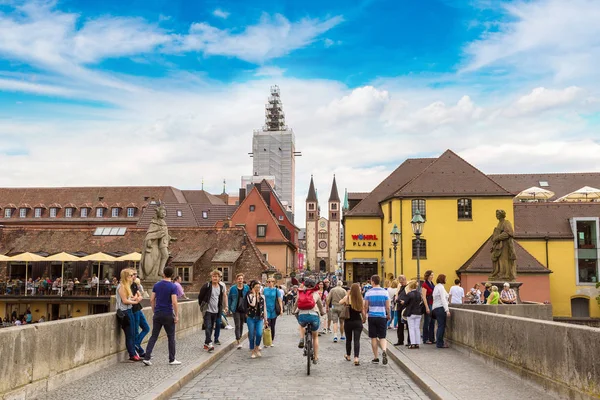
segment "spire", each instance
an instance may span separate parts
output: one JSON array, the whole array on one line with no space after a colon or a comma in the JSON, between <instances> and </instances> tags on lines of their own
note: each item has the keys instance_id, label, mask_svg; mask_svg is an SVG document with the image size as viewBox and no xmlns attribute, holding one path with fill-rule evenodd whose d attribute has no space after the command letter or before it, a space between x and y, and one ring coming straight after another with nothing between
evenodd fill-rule
<instances>
[{"instance_id":1,"label":"spire","mask_svg":"<svg viewBox=\"0 0 600 400\"><path fill-rule=\"evenodd\" d=\"M346 187L345 192L345 194L343 206L343 210L346 211L349 209L348 192Z\"/></svg>"},{"instance_id":2,"label":"spire","mask_svg":"<svg viewBox=\"0 0 600 400\"><path fill-rule=\"evenodd\" d=\"M223 183L223 193L221 194L226 194L226 181L224 178Z\"/></svg>"},{"instance_id":3,"label":"spire","mask_svg":"<svg viewBox=\"0 0 600 400\"><path fill-rule=\"evenodd\" d=\"M306 201L309 202L318 202L316 192L314 185L313 176L311 175L310 185L309 188L308 195Z\"/></svg>"},{"instance_id":4,"label":"spire","mask_svg":"<svg viewBox=\"0 0 600 400\"><path fill-rule=\"evenodd\" d=\"M340 200L337 187L335 176L335 174L334 173L332 186L331 193L329 198L329 202L340 202Z\"/></svg>"},{"instance_id":5,"label":"spire","mask_svg":"<svg viewBox=\"0 0 600 400\"><path fill-rule=\"evenodd\" d=\"M280 96L279 86L275 85L270 87L270 95L265 107L265 124L263 127L263 131L287 131L287 127L285 124L285 113L283 112L283 108Z\"/></svg>"}]
</instances>

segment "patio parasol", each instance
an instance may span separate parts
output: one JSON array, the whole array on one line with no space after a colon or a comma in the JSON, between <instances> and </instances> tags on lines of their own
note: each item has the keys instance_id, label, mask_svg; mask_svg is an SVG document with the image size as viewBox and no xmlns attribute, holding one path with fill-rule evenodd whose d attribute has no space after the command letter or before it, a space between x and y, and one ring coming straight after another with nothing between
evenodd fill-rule
<instances>
[{"instance_id":1,"label":"patio parasol","mask_svg":"<svg viewBox=\"0 0 600 400\"><path fill-rule=\"evenodd\" d=\"M25 296L27 296L27 291L26 287L28 279L28 262L35 262L44 261L47 259L34 253L27 252L19 254L8 258L11 261L16 261L25 262L26 271L25 282Z\"/></svg>"},{"instance_id":2,"label":"patio parasol","mask_svg":"<svg viewBox=\"0 0 600 400\"><path fill-rule=\"evenodd\" d=\"M116 258L115 261L133 261L134 263L134 268L137 269L137 267L136 263L140 261L141 259L141 254L137 252L133 252Z\"/></svg>"},{"instance_id":3,"label":"patio parasol","mask_svg":"<svg viewBox=\"0 0 600 400\"><path fill-rule=\"evenodd\" d=\"M10 257L0 254L0 262L4 262L12 260L11 259Z\"/></svg>"},{"instance_id":4,"label":"patio parasol","mask_svg":"<svg viewBox=\"0 0 600 400\"><path fill-rule=\"evenodd\" d=\"M51 261L59 261L62 263L61 270L61 298L63 294L64 276L64 263L67 262L72 262L81 261L81 258L77 257L65 252L61 252L45 258L46 260Z\"/></svg>"},{"instance_id":5,"label":"patio parasol","mask_svg":"<svg viewBox=\"0 0 600 400\"><path fill-rule=\"evenodd\" d=\"M100 252L99 252L81 258L80 260L83 261L97 261L98 263L98 277L100 277L100 266L102 261L108 262L112 262L116 261L116 258L107 254ZM99 283L95 286L97 286L97 298L99 295Z\"/></svg>"},{"instance_id":6,"label":"patio parasol","mask_svg":"<svg viewBox=\"0 0 600 400\"><path fill-rule=\"evenodd\" d=\"M523 200L547 200L555 195L555 193L551 191L541 188L535 186L524 190L515 196L517 198Z\"/></svg>"},{"instance_id":7,"label":"patio parasol","mask_svg":"<svg viewBox=\"0 0 600 400\"><path fill-rule=\"evenodd\" d=\"M595 200L600 199L600 189L592 188L594 187L585 186L560 198L556 200L556 202L569 201L574 202L583 200L586 201L591 201Z\"/></svg>"}]
</instances>

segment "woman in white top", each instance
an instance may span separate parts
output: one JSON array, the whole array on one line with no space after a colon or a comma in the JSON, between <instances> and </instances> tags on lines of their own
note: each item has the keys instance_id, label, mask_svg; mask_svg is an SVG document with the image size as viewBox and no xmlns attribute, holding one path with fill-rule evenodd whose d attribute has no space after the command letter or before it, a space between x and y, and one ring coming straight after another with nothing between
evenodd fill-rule
<instances>
[{"instance_id":1,"label":"woman in white top","mask_svg":"<svg viewBox=\"0 0 600 400\"><path fill-rule=\"evenodd\" d=\"M390 285L387 289L389 297L391 304L391 317L387 324L388 329L393 326L393 329L397 329L398 325L398 318L396 304L396 298L398 291L398 280L393 280Z\"/></svg>"},{"instance_id":2,"label":"woman in white top","mask_svg":"<svg viewBox=\"0 0 600 400\"><path fill-rule=\"evenodd\" d=\"M448 348L448 345L444 343L444 336L446 324L446 319L451 316L449 309L448 301L449 295L444 286L446 282L446 277L444 274L440 274L436 280L436 285L433 291L433 300L432 311L434 319L437 321L436 348Z\"/></svg>"}]
</instances>

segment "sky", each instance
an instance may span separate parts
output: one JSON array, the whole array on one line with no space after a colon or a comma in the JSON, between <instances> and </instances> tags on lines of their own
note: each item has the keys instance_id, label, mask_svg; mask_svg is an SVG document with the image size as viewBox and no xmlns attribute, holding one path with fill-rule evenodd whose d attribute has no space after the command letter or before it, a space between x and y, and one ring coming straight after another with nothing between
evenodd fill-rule
<instances>
[{"instance_id":1,"label":"sky","mask_svg":"<svg viewBox=\"0 0 600 400\"><path fill-rule=\"evenodd\" d=\"M201 189L220 194L225 178L228 192L237 193L241 176L252 174L251 148L253 131L264 125L264 107L271 85L279 85L288 127L294 129L297 151L296 223L304 227L303 206L312 174L322 204L327 202L334 173L340 191L370 191L407 158L438 156L449 148L486 173L508 173L600 171L600 2L595 0L437 0L277 1L107 0L103 1L69 0L45 1L0 0L0 186L169 185L182 189Z\"/></svg>"}]
</instances>

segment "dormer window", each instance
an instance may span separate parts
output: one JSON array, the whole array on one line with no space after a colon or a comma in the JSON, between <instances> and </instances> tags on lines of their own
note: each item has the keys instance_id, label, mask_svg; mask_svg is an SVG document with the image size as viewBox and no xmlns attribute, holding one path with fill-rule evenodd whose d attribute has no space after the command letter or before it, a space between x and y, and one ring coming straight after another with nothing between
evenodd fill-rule
<instances>
[{"instance_id":1,"label":"dormer window","mask_svg":"<svg viewBox=\"0 0 600 400\"><path fill-rule=\"evenodd\" d=\"M4 217L7 218L11 218L12 214L12 209L10 208L6 208L4 213Z\"/></svg>"},{"instance_id":2,"label":"dormer window","mask_svg":"<svg viewBox=\"0 0 600 400\"><path fill-rule=\"evenodd\" d=\"M84 207L82 209L81 207L80 216L82 218L87 218L88 216L88 208Z\"/></svg>"},{"instance_id":3,"label":"dormer window","mask_svg":"<svg viewBox=\"0 0 600 400\"><path fill-rule=\"evenodd\" d=\"M56 218L57 214L57 208L55 207L51 207L49 211L49 214L50 218Z\"/></svg>"},{"instance_id":4,"label":"dormer window","mask_svg":"<svg viewBox=\"0 0 600 400\"><path fill-rule=\"evenodd\" d=\"M549 187L549 185L548 181L539 181L539 186L542 187Z\"/></svg>"},{"instance_id":5,"label":"dormer window","mask_svg":"<svg viewBox=\"0 0 600 400\"><path fill-rule=\"evenodd\" d=\"M104 209L102 207L98 207L97 209L96 207L96 218L103 218L104 213Z\"/></svg>"},{"instance_id":6,"label":"dormer window","mask_svg":"<svg viewBox=\"0 0 600 400\"><path fill-rule=\"evenodd\" d=\"M130 218L134 217L135 213L135 208L133 207L128 207L127 210L127 217Z\"/></svg>"},{"instance_id":7,"label":"dormer window","mask_svg":"<svg viewBox=\"0 0 600 400\"><path fill-rule=\"evenodd\" d=\"M20 216L19 214L20 218L25 218L27 214L27 209L25 208L20 208L19 210Z\"/></svg>"},{"instance_id":8,"label":"dormer window","mask_svg":"<svg viewBox=\"0 0 600 400\"><path fill-rule=\"evenodd\" d=\"M34 209L34 217L37 218L41 218L42 210L42 208L40 207L38 207Z\"/></svg>"},{"instance_id":9,"label":"dormer window","mask_svg":"<svg viewBox=\"0 0 600 400\"><path fill-rule=\"evenodd\" d=\"M71 207L66 207L65 210L65 218L72 218L73 214L73 208Z\"/></svg>"},{"instance_id":10,"label":"dormer window","mask_svg":"<svg viewBox=\"0 0 600 400\"><path fill-rule=\"evenodd\" d=\"M208 211L202 211L202 218L204 219L208 219Z\"/></svg>"},{"instance_id":11,"label":"dormer window","mask_svg":"<svg viewBox=\"0 0 600 400\"><path fill-rule=\"evenodd\" d=\"M111 216L114 218L119 217L119 208L117 207L113 207L111 210Z\"/></svg>"}]
</instances>

